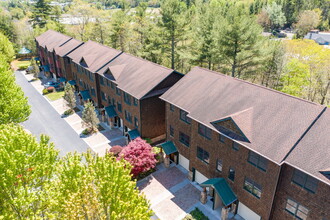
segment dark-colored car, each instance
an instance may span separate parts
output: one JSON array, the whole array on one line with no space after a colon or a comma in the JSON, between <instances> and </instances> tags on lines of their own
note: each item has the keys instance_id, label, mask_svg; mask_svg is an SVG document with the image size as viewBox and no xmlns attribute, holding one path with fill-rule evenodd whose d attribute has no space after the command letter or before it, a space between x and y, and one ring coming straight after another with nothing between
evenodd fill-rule
<instances>
[{"instance_id":1,"label":"dark-colored car","mask_svg":"<svg viewBox=\"0 0 330 220\"><path fill-rule=\"evenodd\" d=\"M59 88L60 87L60 83L56 82L48 81L50 82L45 83L44 86L46 88L50 87Z\"/></svg>"}]
</instances>

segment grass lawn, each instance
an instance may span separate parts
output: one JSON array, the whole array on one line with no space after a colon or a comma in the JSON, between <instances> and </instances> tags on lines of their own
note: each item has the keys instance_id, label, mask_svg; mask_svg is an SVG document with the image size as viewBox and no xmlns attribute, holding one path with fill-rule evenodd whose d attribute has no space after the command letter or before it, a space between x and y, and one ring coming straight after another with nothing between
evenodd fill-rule
<instances>
[{"instance_id":1,"label":"grass lawn","mask_svg":"<svg viewBox=\"0 0 330 220\"><path fill-rule=\"evenodd\" d=\"M30 60L19 60L14 64L16 65L18 69L26 69L29 65L30 67L31 63Z\"/></svg>"},{"instance_id":2,"label":"grass lawn","mask_svg":"<svg viewBox=\"0 0 330 220\"><path fill-rule=\"evenodd\" d=\"M54 101L59 99L63 97L64 95L64 91L59 91L61 92L53 92L45 95L50 101Z\"/></svg>"}]
</instances>

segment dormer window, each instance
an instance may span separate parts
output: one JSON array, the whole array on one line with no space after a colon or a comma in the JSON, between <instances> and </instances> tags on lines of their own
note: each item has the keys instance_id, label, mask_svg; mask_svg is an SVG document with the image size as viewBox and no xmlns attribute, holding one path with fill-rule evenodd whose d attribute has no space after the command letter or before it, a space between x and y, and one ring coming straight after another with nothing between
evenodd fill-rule
<instances>
[{"instance_id":1,"label":"dormer window","mask_svg":"<svg viewBox=\"0 0 330 220\"><path fill-rule=\"evenodd\" d=\"M88 66L84 58L82 57L79 63L80 65L84 67L88 67Z\"/></svg>"},{"instance_id":2,"label":"dormer window","mask_svg":"<svg viewBox=\"0 0 330 220\"><path fill-rule=\"evenodd\" d=\"M188 114L189 113L182 110L180 110L180 119L188 124L191 124L191 119L187 116Z\"/></svg>"}]
</instances>

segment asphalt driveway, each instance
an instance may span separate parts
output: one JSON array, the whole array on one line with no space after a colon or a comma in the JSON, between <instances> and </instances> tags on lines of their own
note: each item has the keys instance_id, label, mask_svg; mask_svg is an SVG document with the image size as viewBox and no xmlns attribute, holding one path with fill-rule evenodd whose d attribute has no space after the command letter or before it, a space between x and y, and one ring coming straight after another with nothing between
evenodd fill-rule
<instances>
[{"instance_id":1,"label":"asphalt driveway","mask_svg":"<svg viewBox=\"0 0 330 220\"><path fill-rule=\"evenodd\" d=\"M42 134L45 134L51 137L51 141L55 144L56 148L60 150L60 154L64 155L68 152L85 152L89 149L88 145L84 142L70 126L67 122L62 119L60 114L44 99L41 94L37 92L35 88L29 83L25 77L22 72L15 71L16 78L16 82L21 86L25 94L28 98L29 103L31 107L32 112L28 120L21 124L32 133L38 137Z\"/></svg>"}]
</instances>

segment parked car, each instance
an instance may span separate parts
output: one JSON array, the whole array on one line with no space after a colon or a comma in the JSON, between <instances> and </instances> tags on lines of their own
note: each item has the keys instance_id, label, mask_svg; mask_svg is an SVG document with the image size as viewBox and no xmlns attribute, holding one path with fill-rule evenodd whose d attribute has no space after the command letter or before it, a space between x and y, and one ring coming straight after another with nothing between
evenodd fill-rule
<instances>
[{"instance_id":1,"label":"parked car","mask_svg":"<svg viewBox=\"0 0 330 220\"><path fill-rule=\"evenodd\" d=\"M277 37L279 38L283 38L287 37L287 33L286 35L285 33L280 31L281 30L274 30L272 34Z\"/></svg>"},{"instance_id":2,"label":"parked car","mask_svg":"<svg viewBox=\"0 0 330 220\"><path fill-rule=\"evenodd\" d=\"M46 88L50 87L59 88L60 87L60 83L56 82L48 81L50 82L45 83L44 86Z\"/></svg>"}]
</instances>

